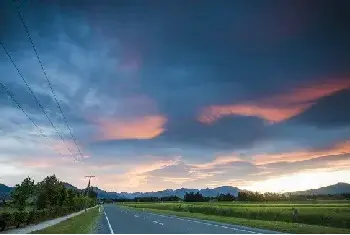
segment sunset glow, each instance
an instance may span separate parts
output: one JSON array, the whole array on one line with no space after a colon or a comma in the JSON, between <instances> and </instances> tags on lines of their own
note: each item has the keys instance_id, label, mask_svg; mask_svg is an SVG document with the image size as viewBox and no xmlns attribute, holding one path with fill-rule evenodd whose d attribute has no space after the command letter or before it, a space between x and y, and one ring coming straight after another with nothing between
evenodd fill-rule
<instances>
[{"instance_id":1,"label":"sunset glow","mask_svg":"<svg viewBox=\"0 0 350 235\"><path fill-rule=\"evenodd\" d=\"M316 101L322 97L330 95L341 90L350 88L350 79L343 79L341 80L337 80L323 84L310 84L310 87L304 87L292 89L292 90L285 94L279 94L259 100L241 104L223 105L213 105L203 109L198 119L200 122L210 124L223 117L233 115L259 117L271 123L275 123L280 122L295 116L303 112L312 106Z\"/></svg>"},{"instance_id":2,"label":"sunset glow","mask_svg":"<svg viewBox=\"0 0 350 235\"><path fill-rule=\"evenodd\" d=\"M164 132L164 125L167 119L162 116L147 116L143 117L132 118L125 120L107 120L100 122L101 134L98 139L105 140L133 139L151 139L159 135Z\"/></svg>"},{"instance_id":3,"label":"sunset glow","mask_svg":"<svg viewBox=\"0 0 350 235\"><path fill-rule=\"evenodd\" d=\"M344 170L342 171L313 171L301 173L297 173L267 180L259 181L255 182L250 185L242 188L250 190L264 192L280 192L278 193L287 192L300 191L310 189L314 189L338 183L340 178L345 182L350 183L350 170ZM315 179L319 179L316 182Z\"/></svg>"},{"instance_id":4,"label":"sunset glow","mask_svg":"<svg viewBox=\"0 0 350 235\"><path fill-rule=\"evenodd\" d=\"M229 186L254 190L279 192L321 187L350 180L350 59L349 44L350 38L348 1L261 1L257 4L250 1L84 1L0 1L0 49L2 54L0 64L0 184L13 187L28 176L37 182L54 173L60 180L85 189L88 181L84 176L95 175L90 184L100 189L126 195L120 192L148 192L169 189L200 189Z\"/></svg>"}]
</instances>

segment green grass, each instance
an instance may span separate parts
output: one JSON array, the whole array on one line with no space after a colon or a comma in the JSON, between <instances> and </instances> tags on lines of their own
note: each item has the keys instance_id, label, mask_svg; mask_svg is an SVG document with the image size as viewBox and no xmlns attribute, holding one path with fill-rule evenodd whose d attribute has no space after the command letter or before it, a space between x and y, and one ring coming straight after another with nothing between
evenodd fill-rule
<instances>
[{"instance_id":1,"label":"green grass","mask_svg":"<svg viewBox=\"0 0 350 235\"><path fill-rule=\"evenodd\" d=\"M94 228L97 222L100 213L99 212L98 207L91 209L86 212L61 222L57 224L41 230L35 231L32 233L37 234L79 234L90 233Z\"/></svg>"},{"instance_id":2,"label":"green grass","mask_svg":"<svg viewBox=\"0 0 350 235\"><path fill-rule=\"evenodd\" d=\"M283 232L288 233L309 234L339 234L341 233L346 234L350 234L350 229L337 228L331 227L327 227L315 225L310 225L298 223L288 223L286 222L274 221L254 220L241 218L220 216L214 215L207 215L199 213L182 212L166 210L151 209L147 208L146 210L156 213L174 215L182 217L198 218L199 219L219 222L236 225L240 225L270 230ZM138 208L133 208L137 210L141 210L144 208Z\"/></svg>"},{"instance_id":3,"label":"green grass","mask_svg":"<svg viewBox=\"0 0 350 235\"><path fill-rule=\"evenodd\" d=\"M216 203L135 203L135 204L129 203L124 205L136 208L144 208L160 210L165 210L181 212L200 213L200 214L239 218L256 220L273 221L292 223L298 223L331 227L350 229L350 206L332 206L334 207L326 206L325 207L319 206L300 206L296 204L292 206L263 206L256 204L243 204L231 205ZM294 210L297 209L297 216L294 216Z\"/></svg>"}]
</instances>

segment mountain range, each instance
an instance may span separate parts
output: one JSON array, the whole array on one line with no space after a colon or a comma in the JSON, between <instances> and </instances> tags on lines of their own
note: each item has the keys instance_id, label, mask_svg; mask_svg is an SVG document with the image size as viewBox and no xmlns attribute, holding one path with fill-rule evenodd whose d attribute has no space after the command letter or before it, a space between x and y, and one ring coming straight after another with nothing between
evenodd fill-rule
<instances>
[{"instance_id":1,"label":"mountain range","mask_svg":"<svg viewBox=\"0 0 350 235\"><path fill-rule=\"evenodd\" d=\"M214 197L220 194L225 194L229 193L237 197L239 191L242 191L239 188L230 186L222 186L211 189L210 188L202 189L195 189L183 188L172 190L174 189L168 189L160 191L152 192L135 192L131 193L125 192L110 192L102 190L97 187L92 187L98 194L99 198L113 199L118 198L122 198L131 199L137 197L156 197L177 196L183 198L186 193L194 192L194 193L198 192L207 197ZM339 182L339 183L316 189L312 189L301 191L294 192L294 194L305 194L309 195L326 194L331 194L350 193L350 184L346 183ZM9 194L13 188L0 183L0 194ZM65 187L74 189L79 190L78 188L68 183L64 183Z\"/></svg>"},{"instance_id":2,"label":"mountain range","mask_svg":"<svg viewBox=\"0 0 350 235\"><path fill-rule=\"evenodd\" d=\"M293 192L296 194L311 195L324 194L322 195L331 194L337 194L346 193L350 193L350 184L346 183L339 182L339 183L332 185L315 189L311 189L303 191L301 191Z\"/></svg>"},{"instance_id":3,"label":"mountain range","mask_svg":"<svg viewBox=\"0 0 350 235\"><path fill-rule=\"evenodd\" d=\"M3 184L0 184L0 195L6 195L10 193L13 188L14 187L10 187Z\"/></svg>"},{"instance_id":4,"label":"mountain range","mask_svg":"<svg viewBox=\"0 0 350 235\"><path fill-rule=\"evenodd\" d=\"M216 187L218 188L208 189L210 188L202 189L195 189L183 188L172 190L174 189L168 189L160 191L152 192L132 192L134 193L122 192L119 193L115 192L107 192L98 188L94 188L96 192L97 192L99 197L104 198L122 198L131 199L137 197L156 197L177 196L181 198L183 198L186 193L194 192L194 193L198 192L204 196L207 197L214 197L220 194L225 193L223 194L229 193L233 195L237 196L240 189L236 187L226 186Z\"/></svg>"}]
</instances>

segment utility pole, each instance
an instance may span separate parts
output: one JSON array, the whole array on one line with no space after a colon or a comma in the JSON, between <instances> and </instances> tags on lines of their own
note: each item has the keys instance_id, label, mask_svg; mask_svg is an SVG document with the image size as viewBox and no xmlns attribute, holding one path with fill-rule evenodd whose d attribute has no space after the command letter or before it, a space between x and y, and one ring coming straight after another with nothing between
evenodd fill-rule
<instances>
[{"instance_id":1,"label":"utility pole","mask_svg":"<svg viewBox=\"0 0 350 235\"><path fill-rule=\"evenodd\" d=\"M89 190L91 182L90 183L91 178L94 178L96 176L90 175L86 176L85 177L85 178L89 178L87 189L86 194L90 191Z\"/></svg>"},{"instance_id":2,"label":"utility pole","mask_svg":"<svg viewBox=\"0 0 350 235\"><path fill-rule=\"evenodd\" d=\"M88 184L86 192L86 196L88 196L89 191L91 182L90 182L92 177L93 178L96 176L90 175L86 176L85 177L85 178L89 178ZM85 204L85 213L86 211L86 202Z\"/></svg>"}]
</instances>

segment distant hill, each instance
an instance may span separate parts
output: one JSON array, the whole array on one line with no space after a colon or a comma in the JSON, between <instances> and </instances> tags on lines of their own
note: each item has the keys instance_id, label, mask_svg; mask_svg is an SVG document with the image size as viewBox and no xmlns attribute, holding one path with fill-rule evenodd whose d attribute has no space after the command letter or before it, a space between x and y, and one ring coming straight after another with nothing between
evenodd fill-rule
<instances>
[{"instance_id":1,"label":"distant hill","mask_svg":"<svg viewBox=\"0 0 350 235\"><path fill-rule=\"evenodd\" d=\"M202 194L203 196L208 197L214 197L218 195L219 194L224 193L224 194L228 193L232 194L236 196L238 195L239 189L235 187L227 186L222 186L224 187L220 187L212 189L206 188L208 189L194 189L182 188L174 190L170 189L162 190L163 191L149 192L135 192L131 193L123 192L119 193L115 192L108 192L95 187L94 188L98 193L98 197L103 198L111 199L118 198L122 198L131 199L137 197L158 197L177 196L181 198L183 198L186 193L194 192L194 193L198 192Z\"/></svg>"},{"instance_id":2,"label":"distant hill","mask_svg":"<svg viewBox=\"0 0 350 235\"><path fill-rule=\"evenodd\" d=\"M76 187L66 182L63 182L64 187L67 189L68 189L81 190Z\"/></svg>"},{"instance_id":3,"label":"distant hill","mask_svg":"<svg viewBox=\"0 0 350 235\"><path fill-rule=\"evenodd\" d=\"M0 195L9 195L10 193L13 189L13 187L10 187L3 184L0 184Z\"/></svg>"},{"instance_id":4,"label":"distant hill","mask_svg":"<svg viewBox=\"0 0 350 235\"><path fill-rule=\"evenodd\" d=\"M210 188L202 189L195 189L183 188L172 190L174 189L168 189L160 191L150 192L135 192L131 193L125 192L111 192L105 191L96 187L92 187L98 194L98 198L112 199L119 198L132 199L136 197L156 197L177 196L183 198L186 193L194 192L194 193L198 192L207 197L214 197L220 194L225 194L229 193L237 197L239 191L241 191L239 188L230 186L222 186L211 189ZM295 194L306 194L310 195L325 194L331 194L350 193L350 184L340 182L336 184L316 189L311 189L304 191L299 191L293 193ZM0 194L9 194L13 188L0 183ZM71 188L77 190L82 190L70 184L65 182L64 184L66 188Z\"/></svg>"},{"instance_id":5,"label":"distant hill","mask_svg":"<svg viewBox=\"0 0 350 235\"><path fill-rule=\"evenodd\" d=\"M311 189L303 191L298 191L294 193L296 194L305 194L310 195L329 194L337 194L346 193L350 193L350 184L346 183L339 182L339 183L332 185L327 186L316 189Z\"/></svg>"}]
</instances>

